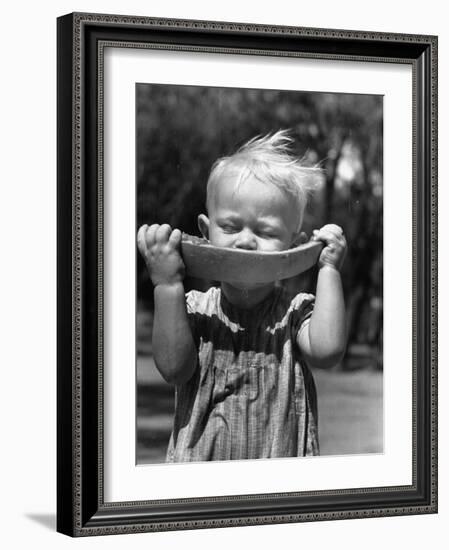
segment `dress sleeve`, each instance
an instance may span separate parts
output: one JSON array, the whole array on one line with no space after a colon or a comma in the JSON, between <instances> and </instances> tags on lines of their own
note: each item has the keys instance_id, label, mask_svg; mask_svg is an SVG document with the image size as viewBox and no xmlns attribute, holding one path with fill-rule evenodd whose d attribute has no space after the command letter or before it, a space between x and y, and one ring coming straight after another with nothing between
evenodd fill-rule
<instances>
[{"instance_id":1,"label":"dress sleeve","mask_svg":"<svg viewBox=\"0 0 449 550\"><path fill-rule=\"evenodd\" d=\"M315 300L315 296L311 294L303 293L298 294L292 299L290 307L291 312L290 316L291 330L291 338L296 341L297 335L309 322L313 311Z\"/></svg>"},{"instance_id":2,"label":"dress sleeve","mask_svg":"<svg viewBox=\"0 0 449 550\"><path fill-rule=\"evenodd\" d=\"M190 290L186 295L186 307L188 320L196 346L198 347L199 341L198 332L198 321L200 313L203 293L199 292L195 290Z\"/></svg>"}]
</instances>

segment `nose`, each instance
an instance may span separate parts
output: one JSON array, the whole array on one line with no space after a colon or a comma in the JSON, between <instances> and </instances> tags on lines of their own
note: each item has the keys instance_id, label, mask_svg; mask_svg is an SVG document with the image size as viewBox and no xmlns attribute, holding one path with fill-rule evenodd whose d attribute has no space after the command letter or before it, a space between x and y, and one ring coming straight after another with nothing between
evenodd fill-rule
<instances>
[{"instance_id":1,"label":"nose","mask_svg":"<svg viewBox=\"0 0 449 550\"><path fill-rule=\"evenodd\" d=\"M257 244L255 236L251 231L247 229L243 229L238 235L234 244L235 248L250 250L253 250L257 249Z\"/></svg>"}]
</instances>

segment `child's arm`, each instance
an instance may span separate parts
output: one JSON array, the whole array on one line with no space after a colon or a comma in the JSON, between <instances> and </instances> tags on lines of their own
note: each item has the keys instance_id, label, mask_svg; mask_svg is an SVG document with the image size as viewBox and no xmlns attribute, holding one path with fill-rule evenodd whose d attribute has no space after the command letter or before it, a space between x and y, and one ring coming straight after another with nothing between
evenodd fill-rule
<instances>
[{"instance_id":1,"label":"child's arm","mask_svg":"<svg viewBox=\"0 0 449 550\"><path fill-rule=\"evenodd\" d=\"M297 342L307 362L312 366L327 368L335 365L342 359L346 345L346 332L345 307L340 274L340 269L343 263L346 252L346 242L342 229L338 226L330 224L313 233L313 240L322 240L326 245L321 252L318 264L319 268L315 304L310 320L298 334Z\"/></svg>"},{"instance_id":2,"label":"child's arm","mask_svg":"<svg viewBox=\"0 0 449 550\"><path fill-rule=\"evenodd\" d=\"M154 360L159 371L167 382L178 384L184 383L190 379L196 367L196 348L188 320L185 299L185 294L183 282L184 274L184 265L179 252L181 233L178 229L172 231L170 226L166 224L160 226L155 224L149 227L145 224L139 229L137 237L138 248L146 263L152 281L154 285L154 300L155 304L153 332L152 339Z\"/></svg>"}]
</instances>

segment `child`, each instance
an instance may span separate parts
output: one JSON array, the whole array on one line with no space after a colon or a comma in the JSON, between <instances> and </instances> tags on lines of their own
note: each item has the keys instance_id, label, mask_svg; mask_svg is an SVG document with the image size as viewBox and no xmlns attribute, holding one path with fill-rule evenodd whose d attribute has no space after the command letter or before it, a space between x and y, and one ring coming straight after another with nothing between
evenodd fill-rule
<instances>
[{"instance_id":1,"label":"child","mask_svg":"<svg viewBox=\"0 0 449 550\"><path fill-rule=\"evenodd\" d=\"M154 287L154 310L153 350L155 363L165 380L176 384L176 406L174 424L167 455L167 462L245 459L315 455L319 454L315 386L308 366L329 367L339 362L345 350L345 309L339 270L344 260L346 244L341 227L327 224L311 237L325 244L319 258L316 296L300 293L290 300L282 289L272 284L238 284L222 283L220 288L210 288L206 293L192 291L185 295L183 283L184 267L180 251L181 232L166 225L144 225L138 231L138 247L146 262ZM231 156L219 159L212 168L207 187L207 215L201 214L197 222L203 235L214 246L263 251L280 251L296 246L305 237L300 231L313 169L303 167L289 152L291 139L284 130L271 135L253 139Z\"/></svg>"}]
</instances>

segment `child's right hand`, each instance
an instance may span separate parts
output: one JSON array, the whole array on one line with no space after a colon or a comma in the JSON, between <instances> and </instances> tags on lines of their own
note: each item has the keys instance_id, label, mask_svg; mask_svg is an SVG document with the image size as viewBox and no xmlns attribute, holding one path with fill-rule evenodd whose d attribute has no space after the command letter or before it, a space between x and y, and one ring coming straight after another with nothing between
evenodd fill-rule
<instances>
[{"instance_id":1,"label":"child's right hand","mask_svg":"<svg viewBox=\"0 0 449 550\"><path fill-rule=\"evenodd\" d=\"M150 226L146 225L141 226L137 235L137 242L138 248L145 261L152 281L154 286L161 285L169 285L184 281L185 267L179 251L182 235L179 229L172 230L168 224L159 225L154 224Z\"/></svg>"}]
</instances>

